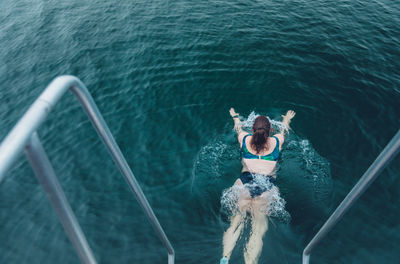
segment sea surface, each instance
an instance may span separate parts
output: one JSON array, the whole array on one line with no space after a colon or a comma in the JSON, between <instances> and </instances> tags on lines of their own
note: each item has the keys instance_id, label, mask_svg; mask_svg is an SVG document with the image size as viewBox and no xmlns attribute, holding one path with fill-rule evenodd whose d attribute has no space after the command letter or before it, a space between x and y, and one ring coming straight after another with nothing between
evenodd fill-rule
<instances>
[{"instance_id":1,"label":"sea surface","mask_svg":"<svg viewBox=\"0 0 400 264\"><path fill-rule=\"evenodd\" d=\"M277 182L288 216L270 218L259 263L278 264L301 263L302 250L400 127L400 2L391 0L259 0L93 1L0 0L0 136L1 140L53 78L65 74L76 75L86 84L176 251L176 263L218 263L222 253L222 236L229 224L227 213L221 205L222 193L234 183L241 169L239 148L228 111L233 106L244 121L255 115L266 115L277 122L289 108L297 112L278 165ZM38 132L68 199L99 263L167 263L167 253L73 95L69 92L54 109ZM0 264L79 263L78 258L25 157L21 156L0 184ZM400 159L398 156L312 254L310 263L400 263ZM243 263L243 249L249 234L248 224L232 255L231 264Z\"/></svg>"}]
</instances>

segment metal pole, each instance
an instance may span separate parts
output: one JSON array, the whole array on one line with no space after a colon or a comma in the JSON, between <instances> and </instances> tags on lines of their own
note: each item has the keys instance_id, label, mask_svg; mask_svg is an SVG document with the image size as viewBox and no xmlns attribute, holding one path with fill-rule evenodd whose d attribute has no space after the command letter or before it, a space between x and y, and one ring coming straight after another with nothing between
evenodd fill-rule
<instances>
[{"instance_id":1,"label":"metal pole","mask_svg":"<svg viewBox=\"0 0 400 264\"><path fill-rule=\"evenodd\" d=\"M0 144L0 183L1 183L7 171L18 157L26 145L31 136L46 119L54 106L70 87L74 84L82 84L78 78L71 76L60 76L52 81L28 109L23 116Z\"/></svg>"},{"instance_id":2,"label":"metal pole","mask_svg":"<svg viewBox=\"0 0 400 264\"><path fill-rule=\"evenodd\" d=\"M160 239L168 251L168 263L173 264L175 253L173 248L163 229L160 224L135 177L125 159L113 137L101 114L89 93L82 83L82 87L72 86L71 89L80 102L95 129L99 136L102 140L113 159L136 198Z\"/></svg>"},{"instance_id":3,"label":"metal pole","mask_svg":"<svg viewBox=\"0 0 400 264\"><path fill-rule=\"evenodd\" d=\"M343 216L348 210L358 199L375 179L379 176L382 171L398 153L400 150L400 129L368 169L364 174L329 218L303 251L303 264L308 264L309 262L311 252L313 249L327 234L337 223Z\"/></svg>"},{"instance_id":4,"label":"metal pole","mask_svg":"<svg viewBox=\"0 0 400 264\"><path fill-rule=\"evenodd\" d=\"M6 137L0 145L0 184L7 171L11 166L32 135L46 118L48 114L68 89L71 89L80 102L85 111L103 142L106 146L113 159L135 196L166 249L167 247L169 264L173 264L175 253L173 248L148 202L131 170L114 139L110 131L86 87L79 79L74 76L65 75L58 77L51 82Z\"/></svg>"},{"instance_id":5,"label":"metal pole","mask_svg":"<svg viewBox=\"0 0 400 264\"><path fill-rule=\"evenodd\" d=\"M31 137L25 149L25 153L34 171L37 178L44 189L53 207L57 214L59 219L63 226L66 233L78 254L79 257L82 263L89 264L96 264L96 261L77 220L67 200L60 184L58 181L51 164L43 148L36 132Z\"/></svg>"},{"instance_id":6,"label":"metal pole","mask_svg":"<svg viewBox=\"0 0 400 264\"><path fill-rule=\"evenodd\" d=\"M168 253L168 264L174 264L175 262L175 254L173 251L172 253Z\"/></svg>"}]
</instances>

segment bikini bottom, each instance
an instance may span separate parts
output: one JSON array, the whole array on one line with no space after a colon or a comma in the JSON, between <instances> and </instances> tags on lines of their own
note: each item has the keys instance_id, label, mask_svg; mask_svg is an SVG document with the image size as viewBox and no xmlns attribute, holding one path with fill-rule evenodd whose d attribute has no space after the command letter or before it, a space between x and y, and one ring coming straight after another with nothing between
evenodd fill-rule
<instances>
[{"instance_id":1,"label":"bikini bottom","mask_svg":"<svg viewBox=\"0 0 400 264\"><path fill-rule=\"evenodd\" d=\"M267 175L253 174L249 172L242 172L240 176L240 180L249 191L252 198L259 196L264 192L268 191L269 190L273 187L275 182L275 178L271 175Z\"/></svg>"}]
</instances>

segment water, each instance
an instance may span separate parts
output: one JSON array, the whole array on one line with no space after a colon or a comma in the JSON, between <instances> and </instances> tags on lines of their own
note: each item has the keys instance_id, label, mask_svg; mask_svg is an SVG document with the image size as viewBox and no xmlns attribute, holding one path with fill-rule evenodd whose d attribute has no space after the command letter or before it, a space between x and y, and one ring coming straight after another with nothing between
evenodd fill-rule
<instances>
[{"instance_id":1,"label":"water","mask_svg":"<svg viewBox=\"0 0 400 264\"><path fill-rule=\"evenodd\" d=\"M76 74L88 87L155 212L175 248L177 263L217 263L222 251L222 234L229 224L221 206L221 194L234 183L240 172L239 152L228 111L233 106L244 118L252 113L265 114L276 121L288 108L297 111L279 166L277 183L291 221L286 222L273 218L265 238L260 263L300 263L303 248L399 128L400 77L400 4L395 1L268 1L137 1L130 3L95 1L19 1L1 0L0 5L0 136L4 137L16 121L52 79L61 74ZM57 106L39 132L62 185L99 263L166 263L166 253L78 104L71 95L66 95ZM78 259L51 207L23 156L0 185L0 263L77 263ZM400 186L398 157L373 185L312 255L312 263L397 263L400 256L397 247L400 242L399 209ZM233 254L231 263L242 263L243 237Z\"/></svg>"}]
</instances>

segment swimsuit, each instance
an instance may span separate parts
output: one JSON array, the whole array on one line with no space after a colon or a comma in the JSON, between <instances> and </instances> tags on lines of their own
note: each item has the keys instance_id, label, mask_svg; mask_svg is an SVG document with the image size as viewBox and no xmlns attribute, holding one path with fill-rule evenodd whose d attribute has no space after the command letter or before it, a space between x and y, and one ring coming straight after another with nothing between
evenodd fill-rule
<instances>
[{"instance_id":1,"label":"swimsuit","mask_svg":"<svg viewBox=\"0 0 400 264\"><path fill-rule=\"evenodd\" d=\"M273 176L269 175L252 174L252 173L245 171L247 172L242 172L240 176L240 179L244 185L249 191L252 199L253 197L259 196L264 192L268 191L273 188L276 179Z\"/></svg>"},{"instance_id":2,"label":"swimsuit","mask_svg":"<svg viewBox=\"0 0 400 264\"><path fill-rule=\"evenodd\" d=\"M246 145L245 141L247 136L251 135L250 133L243 138L242 149L241 147L242 158L249 159L259 159L272 161L276 161L278 160L280 155L279 150L279 139L275 136L273 136L276 140L277 141L276 146L272 152L270 154L262 156L261 155L257 155L250 153L246 146Z\"/></svg>"},{"instance_id":3,"label":"swimsuit","mask_svg":"<svg viewBox=\"0 0 400 264\"><path fill-rule=\"evenodd\" d=\"M252 198L259 196L264 192L269 190L273 187L275 182L275 178L270 175L266 175L254 174L246 171L241 173L240 178L241 181L244 185L249 191ZM247 159L260 159L272 161L277 161L280 155L279 150L279 140L276 136L272 136L277 140L276 146L270 154L261 156L262 155L255 155L249 152L246 146L245 140L247 136L251 135L250 133L243 138L243 142L241 151L242 155L242 158Z\"/></svg>"}]
</instances>

